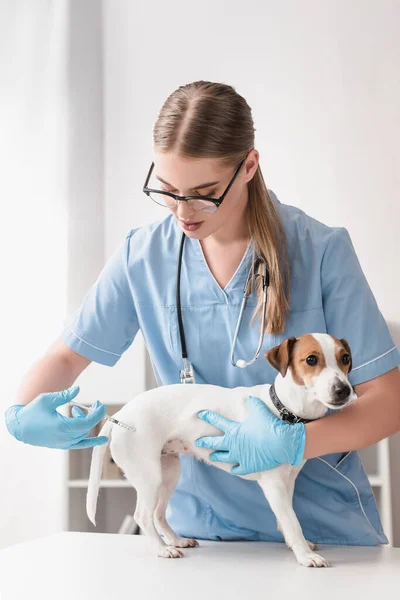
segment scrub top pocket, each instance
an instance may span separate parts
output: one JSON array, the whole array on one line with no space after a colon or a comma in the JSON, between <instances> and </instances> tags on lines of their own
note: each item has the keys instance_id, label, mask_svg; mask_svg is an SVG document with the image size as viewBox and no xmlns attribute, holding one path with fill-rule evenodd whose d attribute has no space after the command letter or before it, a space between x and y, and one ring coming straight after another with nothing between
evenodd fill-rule
<instances>
[{"instance_id":1,"label":"scrub top pocket","mask_svg":"<svg viewBox=\"0 0 400 600\"><path fill-rule=\"evenodd\" d=\"M357 450L344 453L336 453L308 460L300 472L296 480L293 504L300 520L300 514L304 522L303 530L305 538L327 544L352 545L375 545L389 543L383 531L372 490Z\"/></svg>"}]
</instances>

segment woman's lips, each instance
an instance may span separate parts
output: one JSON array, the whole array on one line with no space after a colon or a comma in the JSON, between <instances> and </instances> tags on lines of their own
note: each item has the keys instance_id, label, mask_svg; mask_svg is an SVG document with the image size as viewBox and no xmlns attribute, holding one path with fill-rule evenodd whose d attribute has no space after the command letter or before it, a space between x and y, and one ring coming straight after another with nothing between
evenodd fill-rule
<instances>
[{"instance_id":1,"label":"woman's lips","mask_svg":"<svg viewBox=\"0 0 400 600\"><path fill-rule=\"evenodd\" d=\"M196 222L186 223L182 221L180 221L181 224L184 229L188 231L194 231L196 230L201 226L202 222Z\"/></svg>"}]
</instances>

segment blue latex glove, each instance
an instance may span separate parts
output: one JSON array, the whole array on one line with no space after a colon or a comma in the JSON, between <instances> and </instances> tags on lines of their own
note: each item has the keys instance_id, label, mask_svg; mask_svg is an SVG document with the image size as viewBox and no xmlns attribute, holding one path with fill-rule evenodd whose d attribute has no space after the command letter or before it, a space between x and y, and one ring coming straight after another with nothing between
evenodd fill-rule
<instances>
[{"instance_id":1,"label":"blue latex glove","mask_svg":"<svg viewBox=\"0 0 400 600\"><path fill-rule=\"evenodd\" d=\"M222 436L207 436L196 439L196 446L219 450L208 455L210 460L235 464L229 472L236 475L245 475L274 468L284 463L289 463L296 466L302 463L306 439L306 432L304 423L289 424L276 417L259 398L249 396L248 401L249 415L243 422L232 421L212 411L200 411L197 416L226 433Z\"/></svg>"},{"instance_id":2,"label":"blue latex glove","mask_svg":"<svg viewBox=\"0 0 400 600\"><path fill-rule=\"evenodd\" d=\"M5 419L8 430L17 440L33 445L61 449L81 449L103 444L108 442L108 437L102 436L91 438L87 437L91 430L103 419L107 408L98 401L92 405L93 412L83 417L79 414L72 418L64 416L55 409L76 397L79 391L79 386L74 386L65 390L41 394L27 405L12 405L5 411Z\"/></svg>"}]
</instances>

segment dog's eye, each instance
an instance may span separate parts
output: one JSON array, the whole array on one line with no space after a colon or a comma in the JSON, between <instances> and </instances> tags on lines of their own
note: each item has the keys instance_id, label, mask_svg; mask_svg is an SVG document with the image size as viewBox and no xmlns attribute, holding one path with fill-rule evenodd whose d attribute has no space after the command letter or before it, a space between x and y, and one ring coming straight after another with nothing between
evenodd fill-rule
<instances>
[{"instance_id":1,"label":"dog's eye","mask_svg":"<svg viewBox=\"0 0 400 600\"><path fill-rule=\"evenodd\" d=\"M348 365L350 361L350 355L348 354L344 354L342 357L342 362L344 365Z\"/></svg>"},{"instance_id":2,"label":"dog's eye","mask_svg":"<svg viewBox=\"0 0 400 600\"><path fill-rule=\"evenodd\" d=\"M318 362L318 360L316 356L314 355L309 355L306 360L307 364L311 366L315 366Z\"/></svg>"}]
</instances>

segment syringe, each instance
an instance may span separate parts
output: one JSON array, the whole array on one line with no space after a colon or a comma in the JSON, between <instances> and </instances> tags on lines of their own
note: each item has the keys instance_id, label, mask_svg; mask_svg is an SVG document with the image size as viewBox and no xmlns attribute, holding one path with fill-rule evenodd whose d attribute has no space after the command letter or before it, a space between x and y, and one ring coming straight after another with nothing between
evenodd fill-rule
<instances>
[{"instance_id":1,"label":"syringe","mask_svg":"<svg viewBox=\"0 0 400 600\"><path fill-rule=\"evenodd\" d=\"M133 426L129 425L126 424L106 414L104 417L115 424L132 431L136 431L136 430ZM86 410L90 413L93 412L94 409L90 406L79 403L73 400L71 400L69 404L74 405Z\"/></svg>"}]
</instances>

